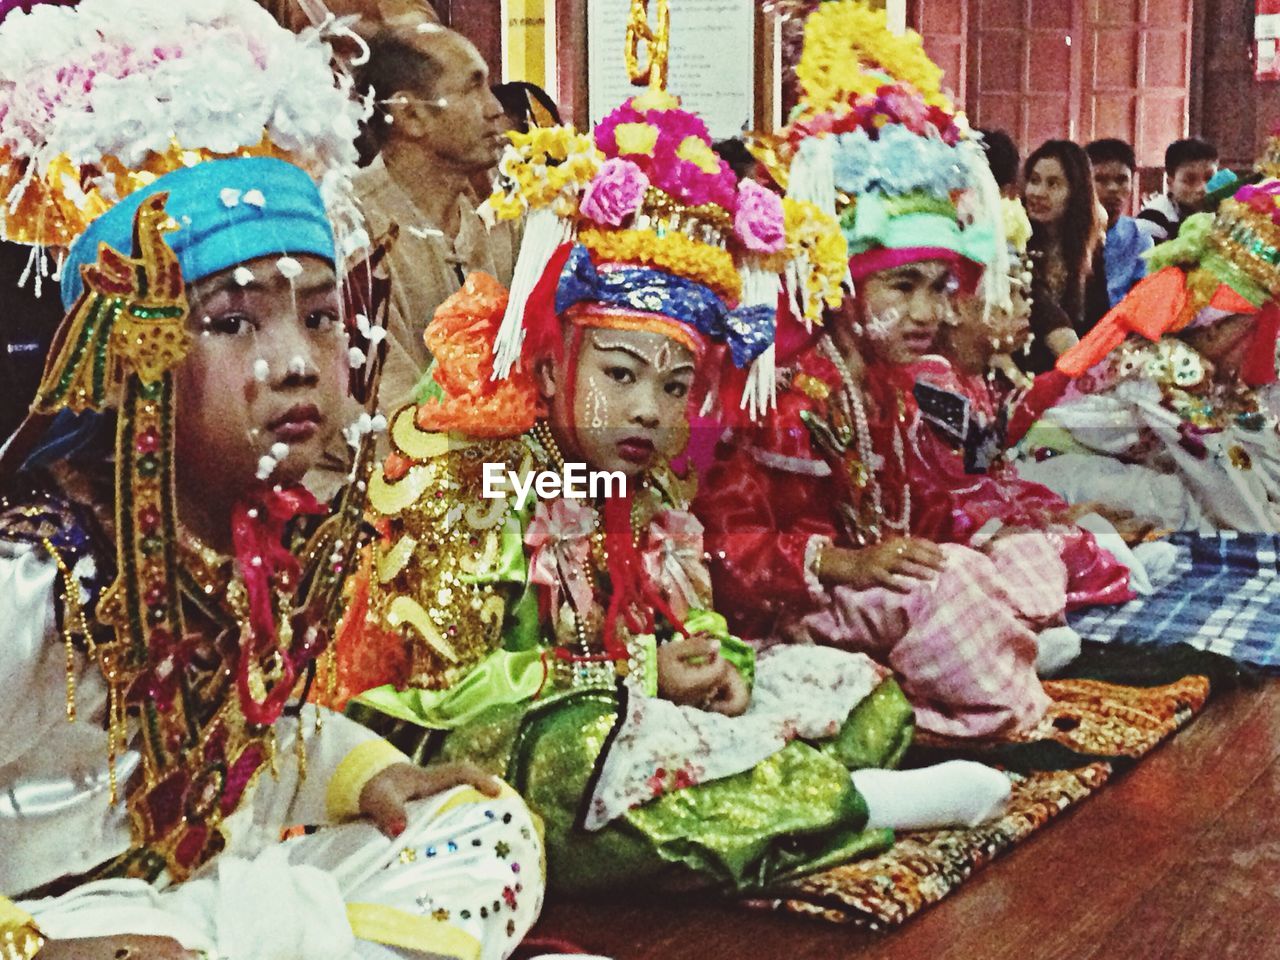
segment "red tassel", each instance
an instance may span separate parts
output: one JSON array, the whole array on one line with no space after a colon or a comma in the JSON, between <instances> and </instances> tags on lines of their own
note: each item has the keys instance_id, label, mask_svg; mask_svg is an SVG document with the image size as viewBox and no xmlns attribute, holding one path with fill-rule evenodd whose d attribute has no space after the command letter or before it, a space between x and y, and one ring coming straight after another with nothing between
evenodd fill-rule
<instances>
[{"instance_id":1,"label":"red tassel","mask_svg":"<svg viewBox=\"0 0 1280 960\"><path fill-rule=\"evenodd\" d=\"M525 308L524 319L525 337L521 353L521 363L532 363L545 356L560 359L563 349L562 324L555 308L555 301L561 275L573 248L572 244L567 243L560 246L548 263L541 277L530 295Z\"/></svg>"},{"instance_id":2,"label":"red tassel","mask_svg":"<svg viewBox=\"0 0 1280 960\"><path fill-rule=\"evenodd\" d=\"M277 647L278 632L273 601L273 589L277 580L284 589L294 589L300 572L298 560L284 545L285 526L297 515L321 515L327 511L304 487L296 486L275 488L260 484L235 505L232 514L232 534L237 564L244 582L249 604L249 623L241 646L237 685L245 717L252 724L268 725L277 720L292 689L298 671L288 651L284 652L284 674L264 702L255 700L249 686L250 665L262 654Z\"/></svg>"},{"instance_id":3,"label":"red tassel","mask_svg":"<svg viewBox=\"0 0 1280 960\"><path fill-rule=\"evenodd\" d=\"M1276 369L1276 353L1277 339L1280 335L1280 307L1273 301L1269 301L1257 316L1255 323L1252 346L1241 373L1243 381L1250 386L1257 387L1275 382L1277 378Z\"/></svg>"}]
</instances>

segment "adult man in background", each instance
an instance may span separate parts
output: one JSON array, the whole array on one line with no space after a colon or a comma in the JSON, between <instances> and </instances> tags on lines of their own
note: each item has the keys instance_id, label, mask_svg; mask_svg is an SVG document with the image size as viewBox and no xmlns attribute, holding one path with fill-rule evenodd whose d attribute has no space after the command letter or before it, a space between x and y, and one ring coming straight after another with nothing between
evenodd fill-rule
<instances>
[{"instance_id":1,"label":"adult man in background","mask_svg":"<svg viewBox=\"0 0 1280 960\"><path fill-rule=\"evenodd\" d=\"M383 24L409 20L438 22L438 17L430 0L258 0L259 4L269 11L281 25L296 32L323 21L327 12L338 18L356 16L355 30L366 35L379 29Z\"/></svg>"},{"instance_id":2,"label":"adult man in background","mask_svg":"<svg viewBox=\"0 0 1280 960\"><path fill-rule=\"evenodd\" d=\"M380 391L380 406L388 413L410 401L431 359L421 336L439 304L459 289L467 273L483 270L509 286L517 242L515 231L505 225L488 229L475 210L480 199L472 183L490 178L501 153L507 122L501 105L490 90L488 68L475 47L458 33L435 24L408 21L384 26L369 39L370 57L361 74L361 86L372 92L375 104L365 143L366 153L377 153L355 183L370 235L377 238L395 224L400 232L389 259L392 289L388 320L388 349Z\"/></svg>"},{"instance_id":3,"label":"adult man in background","mask_svg":"<svg viewBox=\"0 0 1280 960\"><path fill-rule=\"evenodd\" d=\"M1085 148L1092 165L1094 183L1098 198L1107 215L1107 230L1104 249L1108 294L1111 305L1115 306L1146 273L1146 264L1141 255L1154 246L1152 238L1140 229L1137 222L1126 214L1130 211L1137 168L1135 154L1131 145L1121 139L1107 138L1093 141Z\"/></svg>"}]
</instances>

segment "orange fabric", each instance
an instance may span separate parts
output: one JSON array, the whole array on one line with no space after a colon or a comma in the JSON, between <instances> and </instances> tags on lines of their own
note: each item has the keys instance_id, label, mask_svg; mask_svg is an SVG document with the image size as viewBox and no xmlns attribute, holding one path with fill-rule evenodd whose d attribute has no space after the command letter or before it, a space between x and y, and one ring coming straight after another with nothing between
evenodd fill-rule
<instances>
[{"instance_id":1,"label":"orange fabric","mask_svg":"<svg viewBox=\"0 0 1280 960\"><path fill-rule=\"evenodd\" d=\"M313 686L308 700L338 711L342 711L350 700L366 691L390 683L401 687L408 674L408 657L403 638L398 633L382 628L370 614L370 582L373 575L372 551L367 546L361 553L359 569L346 585L348 605L334 633L332 658L322 658L317 682Z\"/></svg>"},{"instance_id":2,"label":"orange fabric","mask_svg":"<svg viewBox=\"0 0 1280 960\"><path fill-rule=\"evenodd\" d=\"M1189 286L1187 273L1179 267L1167 267L1143 280L1076 345L1059 357L1055 369L1071 378L1077 378L1104 359L1133 332L1155 342L1168 333L1175 333L1186 327L1198 311L1194 293L1195 276ZM1280 333L1280 308L1271 302L1260 309L1227 284L1219 284L1205 306L1226 314L1257 315L1250 361L1241 378L1252 387L1275 381L1275 345Z\"/></svg>"},{"instance_id":3,"label":"orange fabric","mask_svg":"<svg viewBox=\"0 0 1280 960\"><path fill-rule=\"evenodd\" d=\"M475 437L501 437L518 435L529 429L544 412L530 370L515 369L506 380L493 381L493 345L507 304L508 292L496 279L484 273L469 274L462 288L438 308L423 337L436 362L432 376L445 394L437 401L420 404L414 419L420 429L432 432L459 432Z\"/></svg>"},{"instance_id":4,"label":"orange fabric","mask_svg":"<svg viewBox=\"0 0 1280 960\"><path fill-rule=\"evenodd\" d=\"M1055 368L1070 377L1077 378L1101 361L1131 333L1137 333L1156 342L1166 333L1173 331L1178 320L1184 313L1188 298L1186 273L1178 267L1168 267L1144 279L1089 332L1074 346L1059 357Z\"/></svg>"},{"instance_id":5,"label":"orange fabric","mask_svg":"<svg viewBox=\"0 0 1280 960\"><path fill-rule=\"evenodd\" d=\"M1259 312L1259 308L1257 307L1227 284L1221 284L1209 302L1209 307L1233 314L1254 314Z\"/></svg>"}]
</instances>

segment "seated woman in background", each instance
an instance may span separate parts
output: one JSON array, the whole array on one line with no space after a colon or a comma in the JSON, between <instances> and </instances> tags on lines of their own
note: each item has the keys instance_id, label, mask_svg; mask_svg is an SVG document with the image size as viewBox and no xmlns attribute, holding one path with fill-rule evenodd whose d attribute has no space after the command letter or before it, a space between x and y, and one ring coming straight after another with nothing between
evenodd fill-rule
<instances>
[{"instance_id":1,"label":"seated woman in background","mask_svg":"<svg viewBox=\"0 0 1280 960\"><path fill-rule=\"evenodd\" d=\"M1280 180L1243 187L1214 214L1203 213L1187 218L1177 239L1158 246L1149 256L1151 273L1082 342L1059 359L1058 370L1075 379L1058 405L1050 409L1024 441L1036 461L1023 464L1020 470L1070 499L1107 501L1153 517L1173 529L1223 529L1280 533L1280 439L1275 402L1277 330L1280 326L1280 268L1269 259L1280 246Z\"/></svg>"},{"instance_id":2,"label":"seated woman in background","mask_svg":"<svg viewBox=\"0 0 1280 960\"><path fill-rule=\"evenodd\" d=\"M1089 158L1081 146L1066 140L1049 140L1032 153L1025 164L1024 202L1034 230L1029 246L1033 260L1031 340L1026 352L1018 357L1019 364L1029 373L1039 373L1052 368L1054 359L1072 346L1106 313L1109 303L1102 246L1106 220L1097 201Z\"/></svg>"}]
</instances>

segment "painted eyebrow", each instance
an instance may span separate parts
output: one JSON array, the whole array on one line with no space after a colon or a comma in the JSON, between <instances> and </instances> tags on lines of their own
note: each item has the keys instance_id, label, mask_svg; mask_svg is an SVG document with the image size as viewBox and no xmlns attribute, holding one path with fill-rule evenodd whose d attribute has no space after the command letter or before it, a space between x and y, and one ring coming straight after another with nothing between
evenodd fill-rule
<instances>
[{"instance_id":1,"label":"painted eyebrow","mask_svg":"<svg viewBox=\"0 0 1280 960\"><path fill-rule=\"evenodd\" d=\"M593 340L592 343L596 350L602 352L617 352L624 353L647 366L651 365L650 364L649 358L639 351L627 345L619 344L605 345Z\"/></svg>"},{"instance_id":2,"label":"painted eyebrow","mask_svg":"<svg viewBox=\"0 0 1280 960\"><path fill-rule=\"evenodd\" d=\"M627 345L621 344L604 345L592 339L593 345L598 352L620 352L628 355L647 366L651 366L650 359L637 350ZM696 365L691 361L686 361L675 365L668 370L673 373L684 370L695 371Z\"/></svg>"}]
</instances>

